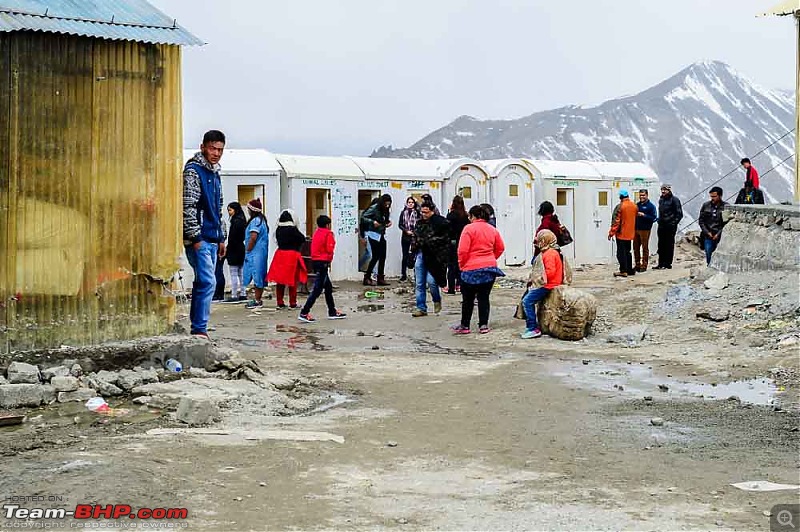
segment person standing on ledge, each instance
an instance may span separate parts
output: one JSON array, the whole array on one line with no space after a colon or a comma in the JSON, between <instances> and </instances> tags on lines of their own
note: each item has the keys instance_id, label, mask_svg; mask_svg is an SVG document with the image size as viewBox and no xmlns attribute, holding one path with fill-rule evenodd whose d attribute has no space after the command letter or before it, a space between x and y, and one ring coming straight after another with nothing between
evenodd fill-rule
<instances>
[{"instance_id":1,"label":"person standing on ledge","mask_svg":"<svg viewBox=\"0 0 800 532\"><path fill-rule=\"evenodd\" d=\"M751 183L754 189L760 189L760 183L759 174L755 167L751 163L750 158L744 158L740 161L743 168L744 168L746 173L745 180L745 187L748 182Z\"/></svg>"},{"instance_id":2,"label":"person standing on ledge","mask_svg":"<svg viewBox=\"0 0 800 532\"><path fill-rule=\"evenodd\" d=\"M208 340L207 328L210 315L211 303L216 286L215 272L217 260L225 256L226 252L225 241L227 237L226 230L222 221L223 198L219 173L220 167L219 163L223 154L226 140L225 135L219 130L210 130L204 134L200 149L185 165L183 173L183 237L187 260L194 271L194 278L190 309L191 334Z\"/></svg>"}]
</instances>

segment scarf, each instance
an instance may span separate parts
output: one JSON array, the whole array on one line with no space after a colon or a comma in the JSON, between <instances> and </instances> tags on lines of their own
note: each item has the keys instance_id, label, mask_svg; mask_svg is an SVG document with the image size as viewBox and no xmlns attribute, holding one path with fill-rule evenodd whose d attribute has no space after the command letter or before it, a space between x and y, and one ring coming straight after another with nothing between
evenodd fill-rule
<instances>
[{"instance_id":1,"label":"scarf","mask_svg":"<svg viewBox=\"0 0 800 532\"><path fill-rule=\"evenodd\" d=\"M557 243L557 238L553 232L543 228L536 236L536 242L541 252L535 258L529 280L531 288L538 288L543 286L548 283L546 272L543 262L543 258L544 252L550 249L556 250L561 257L563 270L563 284L568 285L572 283L572 270L567 260L565 260Z\"/></svg>"},{"instance_id":2,"label":"scarf","mask_svg":"<svg viewBox=\"0 0 800 532\"><path fill-rule=\"evenodd\" d=\"M297 227L297 223L295 214L293 209L284 209L281 213L281 217L284 213L288 213L292 219L290 221L280 222L278 223L278 227Z\"/></svg>"}]
</instances>

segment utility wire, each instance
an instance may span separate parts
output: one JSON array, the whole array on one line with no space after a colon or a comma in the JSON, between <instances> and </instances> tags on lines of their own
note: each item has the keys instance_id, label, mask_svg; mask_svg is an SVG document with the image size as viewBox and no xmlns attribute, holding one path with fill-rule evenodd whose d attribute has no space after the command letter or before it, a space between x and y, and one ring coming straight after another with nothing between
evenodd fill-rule
<instances>
[{"instance_id":1,"label":"utility wire","mask_svg":"<svg viewBox=\"0 0 800 532\"><path fill-rule=\"evenodd\" d=\"M754 159L761 154L787 136L794 132L796 128L793 128L788 130L781 136L755 154L749 157L750 159ZM733 169L710 185L712 187L722 181L735 172L739 170L739 165L733 168ZM703 187L705 188L687 200L682 201L682 203L687 204L698 197L705 193L708 187ZM774 170L774 166L773 168L768 171Z\"/></svg>"},{"instance_id":2,"label":"utility wire","mask_svg":"<svg viewBox=\"0 0 800 532\"><path fill-rule=\"evenodd\" d=\"M766 176L774 170L779 167L795 155L794 153L790 153L790 154L778 163L768 170L759 176L762 178ZM684 230L693 225L699 223L699 219L694 221L693 221L679 229L679 232ZM738 195L738 191L733 194L727 198L728 202L733 197Z\"/></svg>"}]
</instances>

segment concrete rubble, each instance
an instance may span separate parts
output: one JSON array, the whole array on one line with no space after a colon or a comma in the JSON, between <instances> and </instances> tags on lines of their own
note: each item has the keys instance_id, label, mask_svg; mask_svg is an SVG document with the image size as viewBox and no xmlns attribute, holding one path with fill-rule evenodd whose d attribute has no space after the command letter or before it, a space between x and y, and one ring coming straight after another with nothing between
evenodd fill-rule
<instances>
[{"instance_id":1,"label":"concrete rubble","mask_svg":"<svg viewBox=\"0 0 800 532\"><path fill-rule=\"evenodd\" d=\"M78 362L68 359L57 365L41 368L36 365L14 361L7 368L8 379L0 375L0 408L9 409L37 407L54 403L85 402L94 397L132 399L132 403L175 412L169 416L176 421L195 427L207 425L220 420L227 410L236 424L246 425L258 416L277 416L308 410L318 405L320 397L310 397L312 388L333 385L323 379L306 379L280 372L265 372L255 362L242 358L237 351L226 348L205 350L206 356L194 359L199 365L186 367L184 372L178 374L148 365L116 370L101 369L85 360Z\"/></svg>"}]
</instances>

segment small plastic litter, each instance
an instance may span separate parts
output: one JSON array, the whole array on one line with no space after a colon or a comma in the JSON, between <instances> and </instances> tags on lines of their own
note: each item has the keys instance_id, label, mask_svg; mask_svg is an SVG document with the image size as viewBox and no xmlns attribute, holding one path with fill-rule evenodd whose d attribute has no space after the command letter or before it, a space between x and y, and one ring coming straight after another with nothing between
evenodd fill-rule
<instances>
[{"instance_id":1,"label":"small plastic litter","mask_svg":"<svg viewBox=\"0 0 800 532\"><path fill-rule=\"evenodd\" d=\"M164 368L171 372L176 373L181 372L183 368L181 363L177 360L173 358L169 358L171 359L166 360L164 364Z\"/></svg>"},{"instance_id":2,"label":"small plastic litter","mask_svg":"<svg viewBox=\"0 0 800 532\"><path fill-rule=\"evenodd\" d=\"M101 397L95 397L88 400L85 405L88 410L92 412L97 412L101 413L108 412L110 408L106 401Z\"/></svg>"},{"instance_id":3,"label":"small plastic litter","mask_svg":"<svg viewBox=\"0 0 800 532\"><path fill-rule=\"evenodd\" d=\"M731 484L731 486L744 491L759 492L783 491L786 490L796 490L800 489L800 485L784 484L775 483L768 481L750 481Z\"/></svg>"},{"instance_id":4,"label":"small plastic litter","mask_svg":"<svg viewBox=\"0 0 800 532\"><path fill-rule=\"evenodd\" d=\"M368 299L380 298L384 295L382 293L375 291L369 290L364 292L364 297Z\"/></svg>"}]
</instances>

